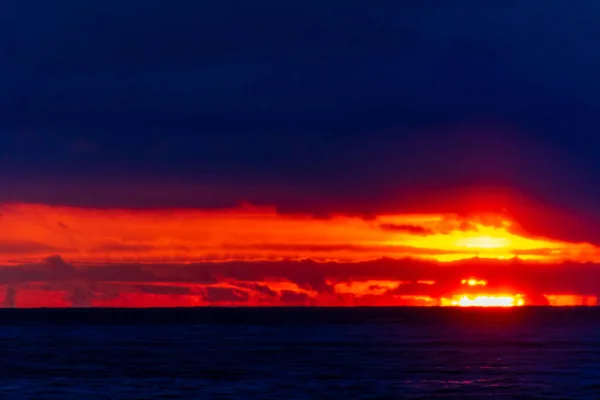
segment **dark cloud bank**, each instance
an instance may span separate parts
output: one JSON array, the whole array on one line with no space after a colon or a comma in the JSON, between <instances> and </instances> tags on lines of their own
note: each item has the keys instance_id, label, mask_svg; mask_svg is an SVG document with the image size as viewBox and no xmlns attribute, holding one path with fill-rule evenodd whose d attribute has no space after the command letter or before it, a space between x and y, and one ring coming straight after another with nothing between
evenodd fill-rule
<instances>
[{"instance_id":1,"label":"dark cloud bank","mask_svg":"<svg viewBox=\"0 0 600 400\"><path fill-rule=\"evenodd\" d=\"M403 281L396 287L382 290L378 296L381 305L398 295L430 296L434 297L449 296L460 291L459 282L468 276L489 280L486 292L505 291L525 293L534 304L545 304L543 294L570 294L600 296L600 270L598 265L573 263L543 264L513 260L506 261L473 259L444 264L424 261L383 259L357 263L319 263L311 261L205 263L182 265L155 264L73 265L56 256L34 264L1 267L0 272L0 285L7 285L3 306L14 306L16 293L22 289L32 288L64 292L65 299L73 306L92 306L95 300L108 300L117 298L124 293L135 293L170 296L195 296L206 305L214 304L263 305L319 305L319 296L326 296L330 304L345 304L340 294L335 292L334 285L343 283L374 281L372 289L378 289L378 281ZM290 282L298 286L274 290L268 282ZM248 303L251 295L261 300L260 304ZM436 281L432 286L417 281Z\"/></svg>"}]
</instances>

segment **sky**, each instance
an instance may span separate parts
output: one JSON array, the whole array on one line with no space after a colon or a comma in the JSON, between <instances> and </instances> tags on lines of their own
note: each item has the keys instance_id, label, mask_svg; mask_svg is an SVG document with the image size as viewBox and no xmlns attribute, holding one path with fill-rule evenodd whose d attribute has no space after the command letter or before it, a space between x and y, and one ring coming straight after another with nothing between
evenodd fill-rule
<instances>
[{"instance_id":1,"label":"sky","mask_svg":"<svg viewBox=\"0 0 600 400\"><path fill-rule=\"evenodd\" d=\"M11 0L0 3L0 262L0 278L5 306L73 305L338 304L353 302L391 304L451 295L464 276L494 274L484 267L472 271L468 258L505 267L508 291L526 289L542 296L599 296L594 263L599 260L600 232L598 130L600 52L594 51L599 5L591 0L578 0L576 8L563 1L463 0L383 1L368 5L360 0L220 2L137 0L90 2L67 0L56 3ZM304 261L307 276L319 276L319 284L308 284L296 272ZM177 284L160 281L162 270L179 272ZM271 271L242 279L246 269ZM134 286L128 273L143 269ZM581 277L558 278L575 268ZM456 276L443 272L448 265L455 265Z\"/></svg>"}]
</instances>

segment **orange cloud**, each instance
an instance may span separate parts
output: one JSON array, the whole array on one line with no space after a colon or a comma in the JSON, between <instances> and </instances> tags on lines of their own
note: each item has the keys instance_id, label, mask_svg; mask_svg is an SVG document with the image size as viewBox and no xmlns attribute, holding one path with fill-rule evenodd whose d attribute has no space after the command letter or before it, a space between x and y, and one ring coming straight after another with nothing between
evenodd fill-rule
<instances>
[{"instance_id":1,"label":"orange cloud","mask_svg":"<svg viewBox=\"0 0 600 400\"><path fill-rule=\"evenodd\" d=\"M333 286L333 290L337 293L344 294L350 294L354 296L376 295L380 295L392 290L396 289L401 285L407 283L402 281L380 280L368 280L364 281L354 281L335 283L327 282Z\"/></svg>"},{"instance_id":2,"label":"orange cloud","mask_svg":"<svg viewBox=\"0 0 600 400\"><path fill-rule=\"evenodd\" d=\"M545 294L546 300L547 298L549 306L598 306L598 296L583 295L569 294Z\"/></svg>"},{"instance_id":3,"label":"orange cloud","mask_svg":"<svg viewBox=\"0 0 600 400\"><path fill-rule=\"evenodd\" d=\"M581 261L597 261L600 257L597 247L587 243L573 243L546 238L530 237L523 233L514 222L497 215L486 215L463 217L451 214L390 214L364 218L354 216L334 215L328 218L317 218L307 215L278 214L274 208L246 206L228 210L128 210L112 209L104 210L21 204L9 204L0 207L0 259L6 261L30 261L56 254L75 262L197 262L201 261L311 259L322 261L334 260L348 262L366 261L383 257L400 258L406 257L450 261L474 257L503 259L515 257L544 261L576 260Z\"/></svg>"}]
</instances>

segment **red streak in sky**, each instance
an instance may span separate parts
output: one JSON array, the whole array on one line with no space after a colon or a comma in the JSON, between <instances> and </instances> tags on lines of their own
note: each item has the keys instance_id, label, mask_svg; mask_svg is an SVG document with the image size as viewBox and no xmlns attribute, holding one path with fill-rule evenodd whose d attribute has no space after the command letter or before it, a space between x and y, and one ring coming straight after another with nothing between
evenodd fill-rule
<instances>
[{"instance_id":1,"label":"red streak in sky","mask_svg":"<svg viewBox=\"0 0 600 400\"><path fill-rule=\"evenodd\" d=\"M577 260L582 261L596 261L600 258L598 248L588 243L572 243L546 238L530 237L520 232L515 222L499 216L489 215L462 217L451 214L412 214L380 215L369 219L339 215L326 219L319 219L304 215L281 215L271 208L243 207L235 209L209 211L187 210L158 210L148 211L83 209L16 204L1 207L0 258L7 262L11 260L37 260L55 254L75 262L125 261L130 262L186 262L197 261L310 259L323 261L332 260L351 262L369 260L385 257L398 258L408 257L448 261L475 257L505 259L515 257L543 261Z\"/></svg>"}]
</instances>

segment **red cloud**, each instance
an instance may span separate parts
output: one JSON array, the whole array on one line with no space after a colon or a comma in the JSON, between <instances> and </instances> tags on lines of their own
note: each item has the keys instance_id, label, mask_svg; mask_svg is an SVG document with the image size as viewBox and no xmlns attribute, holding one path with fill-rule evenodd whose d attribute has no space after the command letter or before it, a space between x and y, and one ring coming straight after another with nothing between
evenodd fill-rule
<instances>
[{"instance_id":1,"label":"red cloud","mask_svg":"<svg viewBox=\"0 0 600 400\"><path fill-rule=\"evenodd\" d=\"M410 257L448 261L474 257L509 258L517 254L522 258L552 261L572 259L580 261L600 261L600 253L596 247L587 243L575 243L529 236L511 220L498 215L481 215L461 216L454 214L389 214L373 215L369 218L345 215L331 215L327 218L319 218L309 215L278 214L274 208L245 206L240 208L221 210L100 210L13 204L2 207L2 225L0 229L0 256L5 262L19 260L36 260L55 254L80 262L163 262L244 261L261 260L310 259L322 261L358 262L386 257L399 258Z\"/></svg>"},{"instance_id":2,"label":"red cloud","mask_svg":"<svg viewBox=\"0 0 600 400\"><path fill-rule=\"evenodd\" d=\"M56 257L40 263L0 267L0 287L3 291L4 306L153 306L246 305L250 306L311 305L438 305L441 299L462 292L461 280L474 276L489 282L485 287L473 289L489 292L517 292L526 295L528 304L540 304L583 301L587 304L600 294L600 268L597 264L577 263L544 264L533 262L490 260L465 260L447 264L432 261L383 259L365 262L350 263L305 261L280 261L172 264L71 265Z\"/></svg>"}]
</instances>

